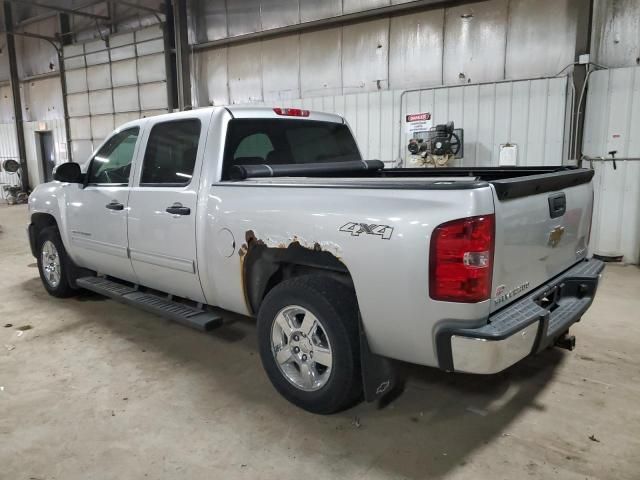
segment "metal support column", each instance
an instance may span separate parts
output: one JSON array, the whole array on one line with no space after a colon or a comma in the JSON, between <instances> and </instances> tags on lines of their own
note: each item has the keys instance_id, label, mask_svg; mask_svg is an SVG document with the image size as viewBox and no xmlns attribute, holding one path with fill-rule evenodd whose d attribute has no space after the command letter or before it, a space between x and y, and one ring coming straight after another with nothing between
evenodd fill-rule
<instances>
[{"instance_id":1,"label":"metal support column","mask_svg":"<svg viewBox=\"0 0 640 480\"><path fill-rule=\"evenodd\" d=\"M173 111L177 104L176 77L176 63L174 50L175 46L174 24L173 13L173 8L171 0L167 0L164 5L165 11L165 22L162 24L164 49L166 80L167 98L167 104L169 112Z\"/></svg>"},{"instance_id":2,"label":"metal support column","mask_svg":"<svg viewBox=\"0 0 640 480\"><path fill-rule=\"evenodd\" d=\"M14 29L11 2L3 1L4 11L5 29L7 33L6 40L10 71L10 81L11 85L13 102L19 158L19 162L22 170L21 178L23 191L29 192L29 179L26 152L21 98L15 44L15 38L13 34Z\"/></svg>"},{"instance_id":3,"label":"metal support column","mask_svg":"<svg viewBox=\"0 0 640 480\"><path fill-rule=\"evenodd\" d=\"M70 127L70 119L68 109L67 97L66 74L64 59L64 45L72 43L71 35L67 35L70 31L70 23L68 14L60 13L59 16L59 25L61 37L61 47L57 50L58 56L62 98L63 112L65 127L65 138L67 153L67 161L69 162L73 161Z\"/></svg>"},{"instance_id":4,"label":"metal support column","mask_svg":"<svg viewBox=\"0 0 640 480\"><path fill-rule=\"evenodd\" d=\"M582 155L582 145L584 122L584 111L586 107L586 92L587 86L585 83L588 79L587 72L591 65L580 65L575 67L572 77L576 95L572 113L574 121L573 138L569 140L576 146L574 153L579 165ZM581 0L577 3L576 10L577 18L575 52L575 61L577 62L580 55L590 53L591 33L592 28L593 4L592 0ZM585 89L582 103L580 92Z\"/></svg>"},{"instance_id":5,"label":"metal support column","mask_svg":"<svg viewBox=\"0 0 640 480\"><path fill-rule=\"evenodd\" d=\"M186 0L174 0L173 5L174 26L175 38L178 97L178 105L181 111L192 107L189 58L189 50L187 26L187 11Z\"/></svg>"}]
</instances>

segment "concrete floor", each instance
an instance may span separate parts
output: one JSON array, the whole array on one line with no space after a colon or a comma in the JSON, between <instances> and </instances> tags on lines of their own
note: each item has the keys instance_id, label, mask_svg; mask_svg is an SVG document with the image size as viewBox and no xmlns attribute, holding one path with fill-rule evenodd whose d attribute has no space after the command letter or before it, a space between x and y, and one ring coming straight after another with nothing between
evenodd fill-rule
<instances>
[{"instance_id":1,"label":"concrete floor","mask_svg":"<svg viewBox=\"0 0 640 480\"><path fill-rule=\"evenodd\" d=\"M512 479L530 478L639 480L640 470L640 272L637 267L608 266L597 300L581 323L572 329L579 341L574 353L555 349L524 361L499 376L486 377L447 374L427 368L404 366L408 379L406 391L384 410L367 403L335 416L313 416L290 405L275 392L262 371L256 348L255 328L251 319L235 318L208 336L92 294L60 301L44 293L25 236L27 208L0 206L0 417L0 478L9 480L166 479L376 479L389 478ZM17 327L32 326L22 333Z\"/></svg>"}]
</instances>

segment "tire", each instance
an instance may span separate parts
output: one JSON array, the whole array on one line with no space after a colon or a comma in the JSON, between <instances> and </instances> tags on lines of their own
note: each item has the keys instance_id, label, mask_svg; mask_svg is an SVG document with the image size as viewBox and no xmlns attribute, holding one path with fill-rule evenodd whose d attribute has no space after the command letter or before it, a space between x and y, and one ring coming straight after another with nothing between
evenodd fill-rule
<instances>
[{"instance_id":1,"label":"tire","mask_svg":"<svg viewBox=\"0 0 640 480\"><path fill-rule=\"evenodd\" d=\"M42 230L38 236L36 245L38 269L42 283L49 294L55 297L62 298L73 296L76 292L70 285L69 260L58 231L56 227L49 227ZM48 256L46 263L44 258Z\"/></svg>"},{"instance_id":2,"label":"tire","mask_svg":"<svg viewBox=\"0 0 640 480\"><path fill-rule=\"evenodd\" d=\"M281 395L296 406L313 413L324 414L334 413L353 406L362 396L362 386L359 351L358 308L354 291L332 278L318 275L308 275L287 280L275 286L264 299L258 313L258 337L260 356L265 370L272 384Z\"/></svg>"}]
</instances>

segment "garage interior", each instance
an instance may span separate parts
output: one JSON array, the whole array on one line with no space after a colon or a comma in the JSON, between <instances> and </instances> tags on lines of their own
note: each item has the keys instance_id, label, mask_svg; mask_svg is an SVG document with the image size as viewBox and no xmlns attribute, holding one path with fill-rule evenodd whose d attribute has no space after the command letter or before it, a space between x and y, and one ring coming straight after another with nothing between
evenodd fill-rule
<instances>
[{"instance_id":1,"label":"garage interior","mask_svg":"<svg viewBox=\"0 0 640 480\"><path fill-rule=\"evenodd\" d=\"M0 479L161 478L495 478L638 479L640 470L640 382L640 298L640 3L636 0L488 0L484 1L392 0L181 0L165 1L0 0L0 185L0 396ZM192 108L243 104L294 107L340 114L348 121L364 158L383 160L388 167L411 167L409 116L428 113L433 126L451 121L464 132L464 153L450 158L450 166L479 167L573 165L594 169L595 202L589 252L609 260L593 307L571 331L578 337L576 351L548 350L493 376L454 375L423 367L400 365L406 380L404 391L386 405L362 404L334 416L314 416L287 403L272 388L260 365L254 320L230 314L223 326L206 335L90 293L70 300L54 299L42 288L25 233L27 205L14 205L20 193L51 180L55 166L71 161L84 163L117 126L131 120Z\"/></svg>"}]
</instances>

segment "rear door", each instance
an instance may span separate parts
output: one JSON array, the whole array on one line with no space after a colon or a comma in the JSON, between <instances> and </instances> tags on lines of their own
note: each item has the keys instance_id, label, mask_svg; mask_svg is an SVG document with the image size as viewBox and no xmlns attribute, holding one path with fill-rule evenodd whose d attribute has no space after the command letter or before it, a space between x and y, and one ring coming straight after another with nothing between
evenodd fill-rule
<instances>
[{"instance_id":1,"label":"rear door","mask_svg":"<svg viewBox=\"0 0 640 480\"><path fill-rule=\"evenodd\" d=\"M493 184L496 221L495 254L493 279L492 310L500 308L517 298L530 292L538 286L567 269L587 255L587 251L593 200L593 188L587 171L569 171L496 182ZM549 190L551 182L556 186Z\"/></svg>"},{"instance_id":2,"label":"rear door","mask_svg":"<svg viewBox=\"0 0 640 480\"><path fill-rule=\"evenodd\" d=\"M163 118L149 120L145 135L146 148L129 199L129 247L132 264L140 284L199 302L205 301L198 274L196 251L196 215L200 176L206 135L211 115L211 110L207 112L190 112L170 120Z\"/></svg>"}]
</instances>

